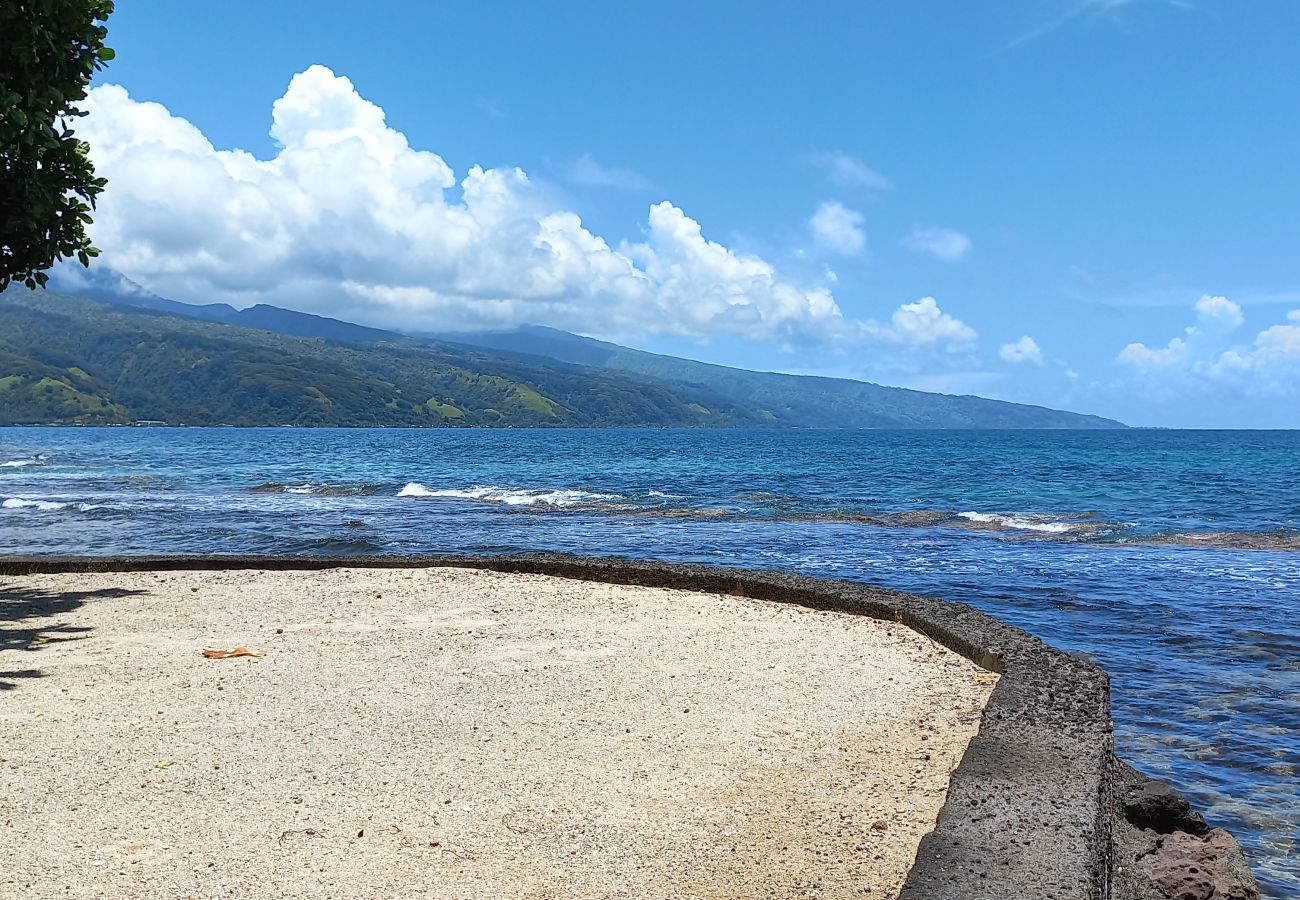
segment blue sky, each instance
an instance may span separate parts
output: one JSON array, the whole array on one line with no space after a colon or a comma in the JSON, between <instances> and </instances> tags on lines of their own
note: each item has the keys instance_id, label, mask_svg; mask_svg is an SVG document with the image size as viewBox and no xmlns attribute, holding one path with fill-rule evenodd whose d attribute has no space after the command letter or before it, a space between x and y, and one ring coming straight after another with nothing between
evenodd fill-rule
<instances>
[{"instance_id":1,"label":"blue sky","mask_svg":"<svg viewBox=\"0 0 1300 900\"><path fill-rule=\"evenodd\" d=\"M1300 79L1293 74L1300 5L1284 0L1023 0L1005 3L629 4L226 2L201 19L189 4L131 0L109 22L117 59L101 77L81 129L110 185L94 232L107 264L163 295L191 301L269 302L376 324L422 329L498 327L529 320L710 361L1037 402L1162 426L1300 427Z\"/></svg>"}]
</instances>

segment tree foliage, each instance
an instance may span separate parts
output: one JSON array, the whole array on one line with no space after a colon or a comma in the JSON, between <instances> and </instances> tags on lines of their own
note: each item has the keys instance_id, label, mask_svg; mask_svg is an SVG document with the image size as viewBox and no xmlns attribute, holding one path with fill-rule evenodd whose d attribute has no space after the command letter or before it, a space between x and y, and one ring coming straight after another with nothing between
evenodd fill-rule
<instances>
[{"instance_id":1,"label":"tree foliage","mask_svg":"<svg viewBox=\"0 0 1300 900\"><path fill-rule=\"evenodd\" d=\"M30 287L46 284L45 270L62 258L76 258L85 266L97 253L85 231L98 194L104 189L105 179L95 177L87 145L76 137L70 123L83 114L75 105L84 98L93 73L114 57L114 52L103 44L107 31L103 24L114 9L112 0L5 0L0 3L0 291L16 280Z\"/></svg>"}]
</instances>

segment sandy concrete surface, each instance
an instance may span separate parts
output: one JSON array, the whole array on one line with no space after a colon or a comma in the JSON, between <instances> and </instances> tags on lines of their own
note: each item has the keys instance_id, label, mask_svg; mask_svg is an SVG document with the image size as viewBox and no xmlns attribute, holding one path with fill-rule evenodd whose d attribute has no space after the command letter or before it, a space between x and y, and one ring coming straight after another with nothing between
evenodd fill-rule
<instances>
[{"instance_id":1,"label":"sandy concrete surface","mask_svg":"<svg viewBox=\"0 0 1300 900\"><path fill-rule=\"evenodd\" d=\"M841 614L714 595L458 569L40 575L0 580L0 897L711 898L893 897L944 800L948 777L974 733L995 677L902 626ZM261 658L205 660L202 649L240 646L266 652Z\"/></svg>"}]
</instances>

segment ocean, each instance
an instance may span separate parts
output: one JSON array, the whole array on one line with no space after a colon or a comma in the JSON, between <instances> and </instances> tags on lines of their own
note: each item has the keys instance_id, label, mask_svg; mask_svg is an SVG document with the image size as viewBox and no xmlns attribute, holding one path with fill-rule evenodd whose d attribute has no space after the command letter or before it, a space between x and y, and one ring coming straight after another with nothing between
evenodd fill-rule
<instances>
[{"instance_id":1,"label":"ocean","mask_svg":"<svg viewBox=\"0 0 1300 900\"><path fill-rule=\"evenodd\" d=\"M282 553L287 554L490 553L547 550L787 570L863 581L973 604L1068 650L1088 653L1112 675L1117 745L1122 755L1151 775L1169 779L1244 843L1268 897L1300 897L1300 432L1184 431L1018 432L740 430L501 430L81 428L0 428L0 554Z\"/></svg>"}]
</instances>

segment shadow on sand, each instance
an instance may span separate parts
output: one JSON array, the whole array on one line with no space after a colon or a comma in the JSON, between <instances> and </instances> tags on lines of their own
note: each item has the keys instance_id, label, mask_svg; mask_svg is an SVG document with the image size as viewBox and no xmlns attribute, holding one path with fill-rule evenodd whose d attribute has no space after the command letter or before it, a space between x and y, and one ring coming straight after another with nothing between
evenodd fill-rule
<instances>
[{"instance_id":1,"label":"shadow on sand","mask_svg":"<svg viewBox=\"0 0 1300 900\"><path fill-rule=\"evenodd\" d=\"M73 625L58 618L78 609L89 600L115 598L139 594L144 591L110 588L88 591L51 592L21 587L0 585L0 692L17 688L20 680L42 677L43 671L35 668L7 668L18 661L17 654L36 652L52 644L79 639L92 629L86 626Z\"/></svg>"}]
</instances>

